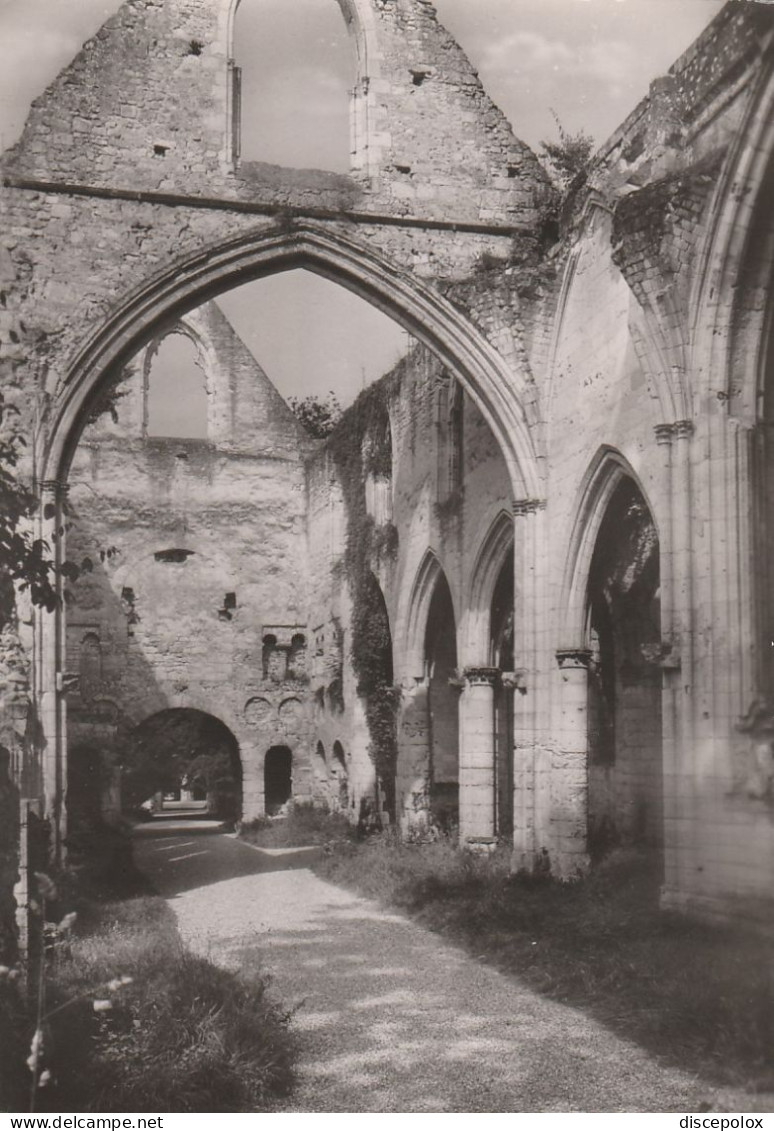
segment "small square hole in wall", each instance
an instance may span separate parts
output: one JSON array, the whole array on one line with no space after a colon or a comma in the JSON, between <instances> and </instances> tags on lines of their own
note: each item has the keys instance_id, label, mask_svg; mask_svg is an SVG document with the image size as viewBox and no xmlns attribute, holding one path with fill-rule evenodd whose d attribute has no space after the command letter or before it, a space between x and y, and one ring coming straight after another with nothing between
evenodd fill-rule
<instances>
[{"instance_id":1,"label":"small square hole in wall","mask_svg":"<svg viewBox=\"0 0 774 1131\"><path fill-rule=\"evenodd\" d=\"M168 146L158 143L153 145L153 152L155 156L160 157L165 157L168 151Z\"/></svg>"},{"instance_id":2,"label":"small square hole in wall","mask_svg":"<svg viewBox=\"0 0 774 1131\"><path fill-rule=\"evenodd\" d=\"M514 179L518 176L519 172L519 167L514 165L509 165L507 168L507 174L509 179Z\"/></svg>"},{"instance_id":3,"label":"small square hole in wall","mask_svg":"<svg viewBox=\"0 0 774 1131\"><path fill-rule=\"evenodd\" d=\"M407 165L396 165L396 170L400 173L406 175L411 173L411 167Z\"/></svg>"},{"instance_id":4,"label":"small square hole in wall","mask_svg":"<svg viewBox=\"0 0 774 1131\"><path fill-rule=\"evenodd\" d=\"M236 594L235 592L226 592L224 600L224 608L228 610L234 609L237 607Z\"/></svg>"},{"instance_id":5,"label":"small square hole in wall","mask_svg":"<svg viewBox=\"0 0 774 1131\"><path fill-rule=\"evenodd\" d=\"M412 71L412 81L414 86L418 87L422 86L425 80L428 76L425 72L417 71Z\"/></svg>"},{"instance_id":6,"label":"small square hole in wall","mask_svg":"<svg viewBox=\"0 0 774 1131\"><path fill-rule=\"evenodd\" d=\"M193 39L189 42L188 51L188 55L199 56L203 55L204 45L201 40Z\"/></svg>"},{"instance_id":7,"label":"small square hole in wall","mask_svg":"<svg viewBox=\"0 0 774 1131\"><path fill-rule=\"evenodd\" d=\"M173 548L155 552L154 557L156 562L167 564L183 564L193 555L194 551L177 548Z\"/></svg>"}]
</instances>

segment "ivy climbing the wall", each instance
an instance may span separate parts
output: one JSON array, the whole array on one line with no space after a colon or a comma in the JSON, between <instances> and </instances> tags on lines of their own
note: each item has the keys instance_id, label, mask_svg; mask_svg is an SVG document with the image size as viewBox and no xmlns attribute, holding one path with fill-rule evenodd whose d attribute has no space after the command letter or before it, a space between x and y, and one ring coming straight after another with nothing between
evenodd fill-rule
<instances>
[{"instance_id":1,"label":"ivy climbing the wall","mask_svg":"<svg viewBox=\"0 0 774 1131\"><path fill-rule=\"evenodd\" d=\"M399 369L362 392L334 429L328 441L328 452L334 463L341 483L347 518L346 542L343 565L352 601L351 657L359 694L363 700L369 735L369 748L391 821L395 812L395 777L397 761L397 713L400 691L393 686L392 643L388 616L381 589L373 571L379 562L393 559L397 552L397 531L391 523L376 525L367 508L366 485L367 478L392 479L392 442L388 405L400 387Z\"/></svg>"}]
</instances>

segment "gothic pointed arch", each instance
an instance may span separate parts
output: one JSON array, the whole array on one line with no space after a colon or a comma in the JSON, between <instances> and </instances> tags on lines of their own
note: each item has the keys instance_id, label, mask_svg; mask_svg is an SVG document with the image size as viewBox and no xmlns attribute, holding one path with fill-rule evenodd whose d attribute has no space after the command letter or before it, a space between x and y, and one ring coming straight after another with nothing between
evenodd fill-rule
<instances>
[{"instance_id":1,"label":"gothic pointed arch","mask_svg":"<svg viewBox=\"0 0 774 1131\"><path fill-rule=\"evenodd\" d=\"M490 525L480 544L471 575L465 625L462 635L465 644L466 654L465 663L489 663L490 625L490 613L493 596L500 572L509 553L513 548L514 537L513 516L504 510L500 510Z\"/></svg>"},{"instance_id":2,"label":"gothic pointed arch","mask_svg":"<svg viewBox=\"0 0 774 1131\"><path fill-rule=\"evenodd\" d=\"M575 516L569 538L559 611L558 627L561 634L561 645L574 648L582 646L586 640L587 626L587 588L591 565L600 529L610 501L621 482L627 478L634 482L652 515L653 509L636 473L622 454L614 448L604 446L598 450L584 477L573 512Z\"/></svg>"},{"instance_id":3,"label":"gothic pointed arch","mask_svg":"<svg viewBox=\"0 0 774 1131\"><path fill-rule=\"evenodd\" d=\"M429 608L437 580L444 573L435 552L428 548L423 556L415 576L408 608L406 637L408 668L416 676L424 671L424 640Z\"/></svg>"},{"instance_id":4,"label":"gothic pointed arch","mask_svg":"<svg viewBox=\"0 0 774 1131\"><path fill-rule=\"evenodd\" d=\"M710 211L710 222L700 251L690 307L689 329L694 342L694 368L701 376L705 392L710 390L727 405L730 412L750 424L755 420L766 367L771 309L766 299L771 287L771 265L774 260L774 221L771 208L774 182L774 59L769 52L748 102L745 117L718 178Z\"/></svg>"},{"instance_id":5,"label":"gothic pointed arch","mask_svg":"<svg viewBox=\"0 0 774 1131\"><path fill-rule=\"evenodd\" d=\"M42 445L39 478L66 480L70 459L91 405L114 374L172 318L178 318L206 299L245 281L296 268L306 268L344 286L384 311L436 354L465 387L487 421L502 450L516 497L540 497L541 477L530 422L527 374L514 372L484 335L442 295L364 244L325 227L303 223L290 230L253 231L196 253L155 275L122 300L68 363L49 416L48 444Z\"/></svg>"}]
</instances>

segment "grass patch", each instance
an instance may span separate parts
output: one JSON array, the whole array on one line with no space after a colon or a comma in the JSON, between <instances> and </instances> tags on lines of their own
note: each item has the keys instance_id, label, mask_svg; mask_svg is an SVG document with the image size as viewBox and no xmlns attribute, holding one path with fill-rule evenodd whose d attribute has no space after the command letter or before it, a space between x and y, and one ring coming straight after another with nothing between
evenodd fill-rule
<instances>
[{"instance_id":1,"label":"grass patch","mask_svg":"<svg viewBox=\"0 0 774 1131\"><path fill-rule=\"evenodd\" d=\"M242 824L239 834L242 839L257 846L270 848L320 846L347 841L352 837L353 828L346 816L340 813L333 813L326 807L301 804L294 805L286 817L263 817Z\"/></svg>"},{"instance_id":2,"label":"grass patch","mask_svg":"<svg viewBox=\"0 0 774 1131\"><path fill-rule=\"evenodd\" d=\"M241 1112L266 1110L292 1087L294 1049L286 1014L267 996L266 981L258 973L225 971L187 951L180 940L173 915L163 899L149 891L122 853L117 853L121 864L112 882L102 869L84 870L75 897L79 914L72 936L56 944L48 958L44 1067L51 1072L51 1082L36 1092L36 1111ZM122 977L132 980L121 987L109 985ZM27 1025L26 1056L32 1027ZM12 1110L26 1109L26 1098ZM111 1004L95 1010L95 1002ZM21 1072L29 1087L29 1071Z\"/></svg>"},{"instance_id":3,"label":"grass patch","mask_svg":"<svg viewBox=\"0 0 774 1131\"><path fill-rule=\"evenodd\" d=\"M763 1091L774 1089L774 1006L770 943L726 927L713 926L657 911L659 879L648 859L620 851L584 880L569 885L510 873L504 849L485 859L458 851L450 841L414 845L402 843L389 833L362 844L341 844L314 865L325 878L406 911L426 926L454 939L475 955L520 978L538 992L588 1012L617 1033L642 1045L663 1062L686 1068L711 1083Z\"/></svg>"}]
</instances>

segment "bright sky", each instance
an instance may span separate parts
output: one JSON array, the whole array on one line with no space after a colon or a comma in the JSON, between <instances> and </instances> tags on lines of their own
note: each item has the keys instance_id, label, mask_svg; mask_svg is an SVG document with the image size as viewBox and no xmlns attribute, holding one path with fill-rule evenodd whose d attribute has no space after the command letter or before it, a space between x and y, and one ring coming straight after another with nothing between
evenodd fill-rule
<instances>
[{"instance_id":1,"label":"bright sky","mask_svg":"<svg viewBox=\"0 0 774 1131\"><path fill-rule=\"evenodd\" d=\"M513 124L516 134L537 149L542 138L557 136L551 109L570 133L583 129L602 142L647 92L650 80L664 72L723 6L721 0L436 0L437 13L476 65L485 87ZM337 0L242 0L237 25L236 55L244 73L243 156L294 165L346 169L349 130L346 89L352 85L353 61ZM219 301L266 371L285 395L334 389L348 402L361 386L387 370L405 346L405 333L345 290L301 271L242 287ZM17 139L30 103L119 5L119 0L0 0L0 137L5 147Z\"/></svg>"}]
</instances>

